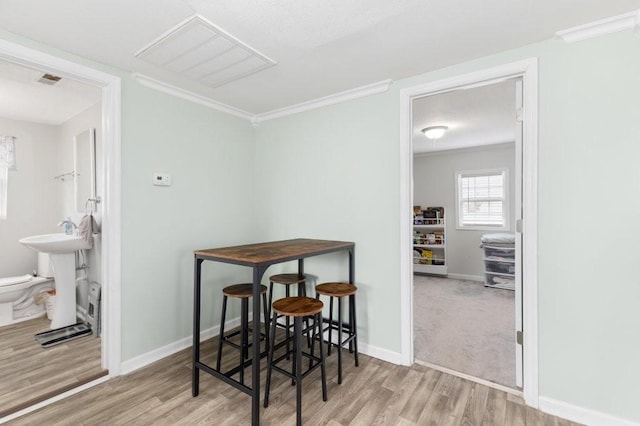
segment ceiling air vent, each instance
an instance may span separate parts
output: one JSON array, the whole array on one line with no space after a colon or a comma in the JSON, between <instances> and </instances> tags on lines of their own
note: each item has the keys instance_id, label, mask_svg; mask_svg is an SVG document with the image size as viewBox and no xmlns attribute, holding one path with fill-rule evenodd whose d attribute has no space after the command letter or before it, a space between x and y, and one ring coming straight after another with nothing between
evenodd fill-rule
<instances>
[{"instance_id":1,"label":"ceiling air vent","mask_svg":"<svg viewBox=\"0 0 640 426\"><path fill-rule=\"evenodd\" d=\"M228 34L199 15L195 15L176 26L142 49L135 54L137 58L210 87L214 88L249 75L275 65L276 62Z\"/></svg>"},{"instance_id":2,"label":"ceiling air vent","mask_svg":"<svg viewBox=\"0 0 640 426\"><path fill-rule=\"evenodd\" d=\"M60 81L61 77L48 74L44 73L37 81L37 82L48 85L54 85Z\"/></svg>"}]
</instances>

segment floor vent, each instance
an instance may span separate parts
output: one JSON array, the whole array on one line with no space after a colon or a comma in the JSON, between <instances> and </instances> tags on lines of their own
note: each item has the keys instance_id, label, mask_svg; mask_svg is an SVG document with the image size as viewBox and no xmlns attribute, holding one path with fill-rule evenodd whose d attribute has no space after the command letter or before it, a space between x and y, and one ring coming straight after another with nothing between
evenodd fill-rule
<instances>
[{"instance_id":1,"label":"floor vent","mask_svg":"<svg viewBox=\"0 0 640 426\"><path fill-rule=\"evenodd\" d=\"M276 62L243 43L208 21L200 15L196 15L179 24L139 51L134 55L139 59L213 88L220 86L273 66Z\"/></svg>"}]
</instances>

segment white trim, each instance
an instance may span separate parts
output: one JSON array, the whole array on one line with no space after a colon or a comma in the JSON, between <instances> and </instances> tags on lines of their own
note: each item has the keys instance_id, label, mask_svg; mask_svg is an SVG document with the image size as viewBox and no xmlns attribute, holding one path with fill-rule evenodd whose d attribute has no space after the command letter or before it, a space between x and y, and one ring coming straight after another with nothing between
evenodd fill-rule
<instances>
[{"instance_id":1,"label":"white trim","mask_svg":"<svg viewBox=\"0 0 640 426\"><path fill-rule=\"evenodd\" d=\"M447 374L462 378L485 386L518 396L522 396L522 391L512 388L493 382L476 377L444 367L424 361L416 360L415 363L429 368L443 372Z\"/></svg>"},{"instance_id":2,"label":"white trim","mask_svg":"<svg viewBox=\"0 0 640 426\"><path fill-rule=\"evenodd\" d=\"M130 76L143 86L226 113L251 121L254 126L262 122L302 112L380 93L387 91L393 81L389 79L337 93L287 107L258 114L254 114L215 100L209 97L201 95L139 73L135 73Z\"/></svg>"},{"instance_id":3,"label":"white trim","mask_svg":"<svg viewBox=\"0 0 640 426\"><path fill-rule=\"evenodd\" d=\"M119 375L121 366L121 307L122 303L121 288L121 83L119 78L111 84L102 88L102 113L103 117L102 130L102 146L103 154L102 167L103 171L102 200L102 230L103 234L102 243L102 273L103 305L104 309L102 324L106 325L103 329L103 343L102 347L103 355L103 362L107 360L107 368L112 376Z\"/></svg>"},{"instance_id":4,"label":"white trim","mask_svg":"<svg viewBox=\"0 0 640 426\"><path fill-rule=\"evenodd\" d=\"M446 278L455 279L461 280L476 281L480 282L484 284L484 277L480 275L470 275L464 274L448 273L446 277Z\"/></svg>"},{"instance_id":5,"label":"white trim","mask_svg":"<svg viewBox=\"0 0 640 426\"><path fill-rule=\"evenodd\" d=\"M201 105L238 117L251 121L255 116L248 112L213 99L175 86L165 82L157 80L139 73L135 73L131 76L142 85L149 88Z\"/></svg>"},{"instance_id":6,"label":"white trim","mask_svg":"<svg viewBox=\"0 0 640 426\"><path fill-rule=\"evenodd\" d=\"M3 424L17 418L35 411L46 406L81 392L103 383L109 380L111 376L107 375L74 388L48 399L32 405L22 410L0 418L0 424Z\"/></svg>"},{"instance_id":7,"label":"white trim","mask_svg":"<svg viewBox=\"0 0 640 426\"><path fill-rule=\"evenodd\" d=\"M614 16L556 32L556 36L568 43L571 43L583 40L597 37L605 35L630 29L637 30L640 25L640 10Z\"/></svg>"},{"instance_id":8,"label":"white trim","mask_svg":"<svg viewBox=\"0 0 640 426\"><path fill-rule=\"evenodd\" d=\"M557 400L547 397L541 396L539 399L539 409L546 413L578 423L588 425L628 426L638 426L640 423L625 419L601 412L574 405L563 401Z\"/></svg>"},{"instance_id":9,"label":"white trim","mask_svg":"<svg viewBox=\"0 0 640 426\"><path fill-rule=\"evenodd\" d=\"M137 356L122 363L122 367L121 374L128 374L187 348L191 347L193 342L192 335L169 344ZM359 341L359 353L373 357L394 364L401 364L401 354L396 352L391 351ZM213 337L219 335L219 325L201 331L200 337L200 341L204 341ZM240 326L240 317L225 322L225 329L229 330ZM337 344L337 335L334 335L332 341ZM249 320L251 322L251 315Z\"/></svg>"},{"instance_id":10,"label":"white trim","mask_svg":"<svg viewBox=\"0 0 640 426\"><path fill-rule=\"evenodd\" d=\"M159 348L150 351L130 359L122 363L122 374L128 374L187 348L193 346L193 335L189 336ZM201 331L200 336L200 342L204 341L213 337L219 335L220 325L215 326ZM225 329L232 329L240 325L240 319L239 317L225 322Z\"/></svg>"},{"instance_id":11,"label":"white trim","mask_svg":"<svg viewBox=\"0 0 640 426\"><path fill-rule=\"evenodd\" d=\"M400 219L400 283L401 335L402 363L409 366L413 361L413 320L412 299L413 295L411 242L412 182L413 175L412 150L411 106L414 98L446 92L462 87L474 87L515 77L522 76L524 85L523 176L524 187L523 228L524 239L523 254L523 288L524 356L524 383L523 396L527 404L535 408L538 404L538 339L537 316L537 127L538 90L537 58L532 58L417 86L407 88L400 91Z\"/></svg>"},{"instance_id":12,"label":"white trim","mask_svg":"<svg viewBox=\"0 0 640 426\"><path fill-rule=\"evenodd\" d=\"M371 345L365 342L358 341L358 349L359 353L375 358L394 364L398 365L402 365L402 354L397 352Z\"/></svg>"},{"instance_id":13,"label":"white trim","mask_svg":"<svg viewBox=\"0 0 640 426\"><path fill-rule=\"evenodd\" d=\"M387 91L392 83L392 79L388 79L379 82L347 90L305 102L255 115L252 121L254 125L258 124L262 122L290 115L339 103L380 93Z\"/></svg>"},{"instance_id":14,"label":"white trim","mask_svg":"<svg viewBox=\"0 0 640 426\"><path fill-rule=\"evenodd\" d=\"M33 68L102 88L102 127L104 179L103 214L102 231L104 235L102 251L103 271L102 275L103 303L106 319L103 323L102 353L103 359L112 377L119 374L121 355L121 253L120 249L121 221L121 164L120 151L121 143L120 136L121 102L120 78L91 68L4 40L0 40L0 59L28 67Z\"/></svg>"}]
</instances>

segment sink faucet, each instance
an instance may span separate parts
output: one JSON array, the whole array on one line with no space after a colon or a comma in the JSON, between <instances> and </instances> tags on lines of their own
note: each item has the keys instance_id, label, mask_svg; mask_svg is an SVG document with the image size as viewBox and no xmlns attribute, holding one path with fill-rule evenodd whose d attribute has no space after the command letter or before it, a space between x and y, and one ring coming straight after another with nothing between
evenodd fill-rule
<instances>
[{"instance_id":1,"label":"sink faucet","mask_svg":"<svg viewBox=\"0 0 640 426\"><path fill-rule=\"evenodd\" d=\"M68 218L58 223L57 226L62 227L63 227L65 235L73 235L74 231L74 229L77 229L77 225L69 218L71 217L66 217Z\"/></svg>"}]
</instances>

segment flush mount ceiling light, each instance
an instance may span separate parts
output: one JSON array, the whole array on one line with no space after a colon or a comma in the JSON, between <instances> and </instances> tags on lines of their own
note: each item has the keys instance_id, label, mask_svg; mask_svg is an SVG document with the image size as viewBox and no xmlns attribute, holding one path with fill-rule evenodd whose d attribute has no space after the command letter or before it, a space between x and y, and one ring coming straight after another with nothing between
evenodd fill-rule
<instances>
[{"instance_id":1,"label":"flush mount ceiling light","mask_svg":"<svg viewBox=\"0 0 640 426\"><path fill-rule=\"evenodd\" d=\"M448 126L431 126L421 130L421 131L425 136L427 138L432 140L441 138L444 134L445 132L448 128Z\"/></svg>"}]
</instances>

